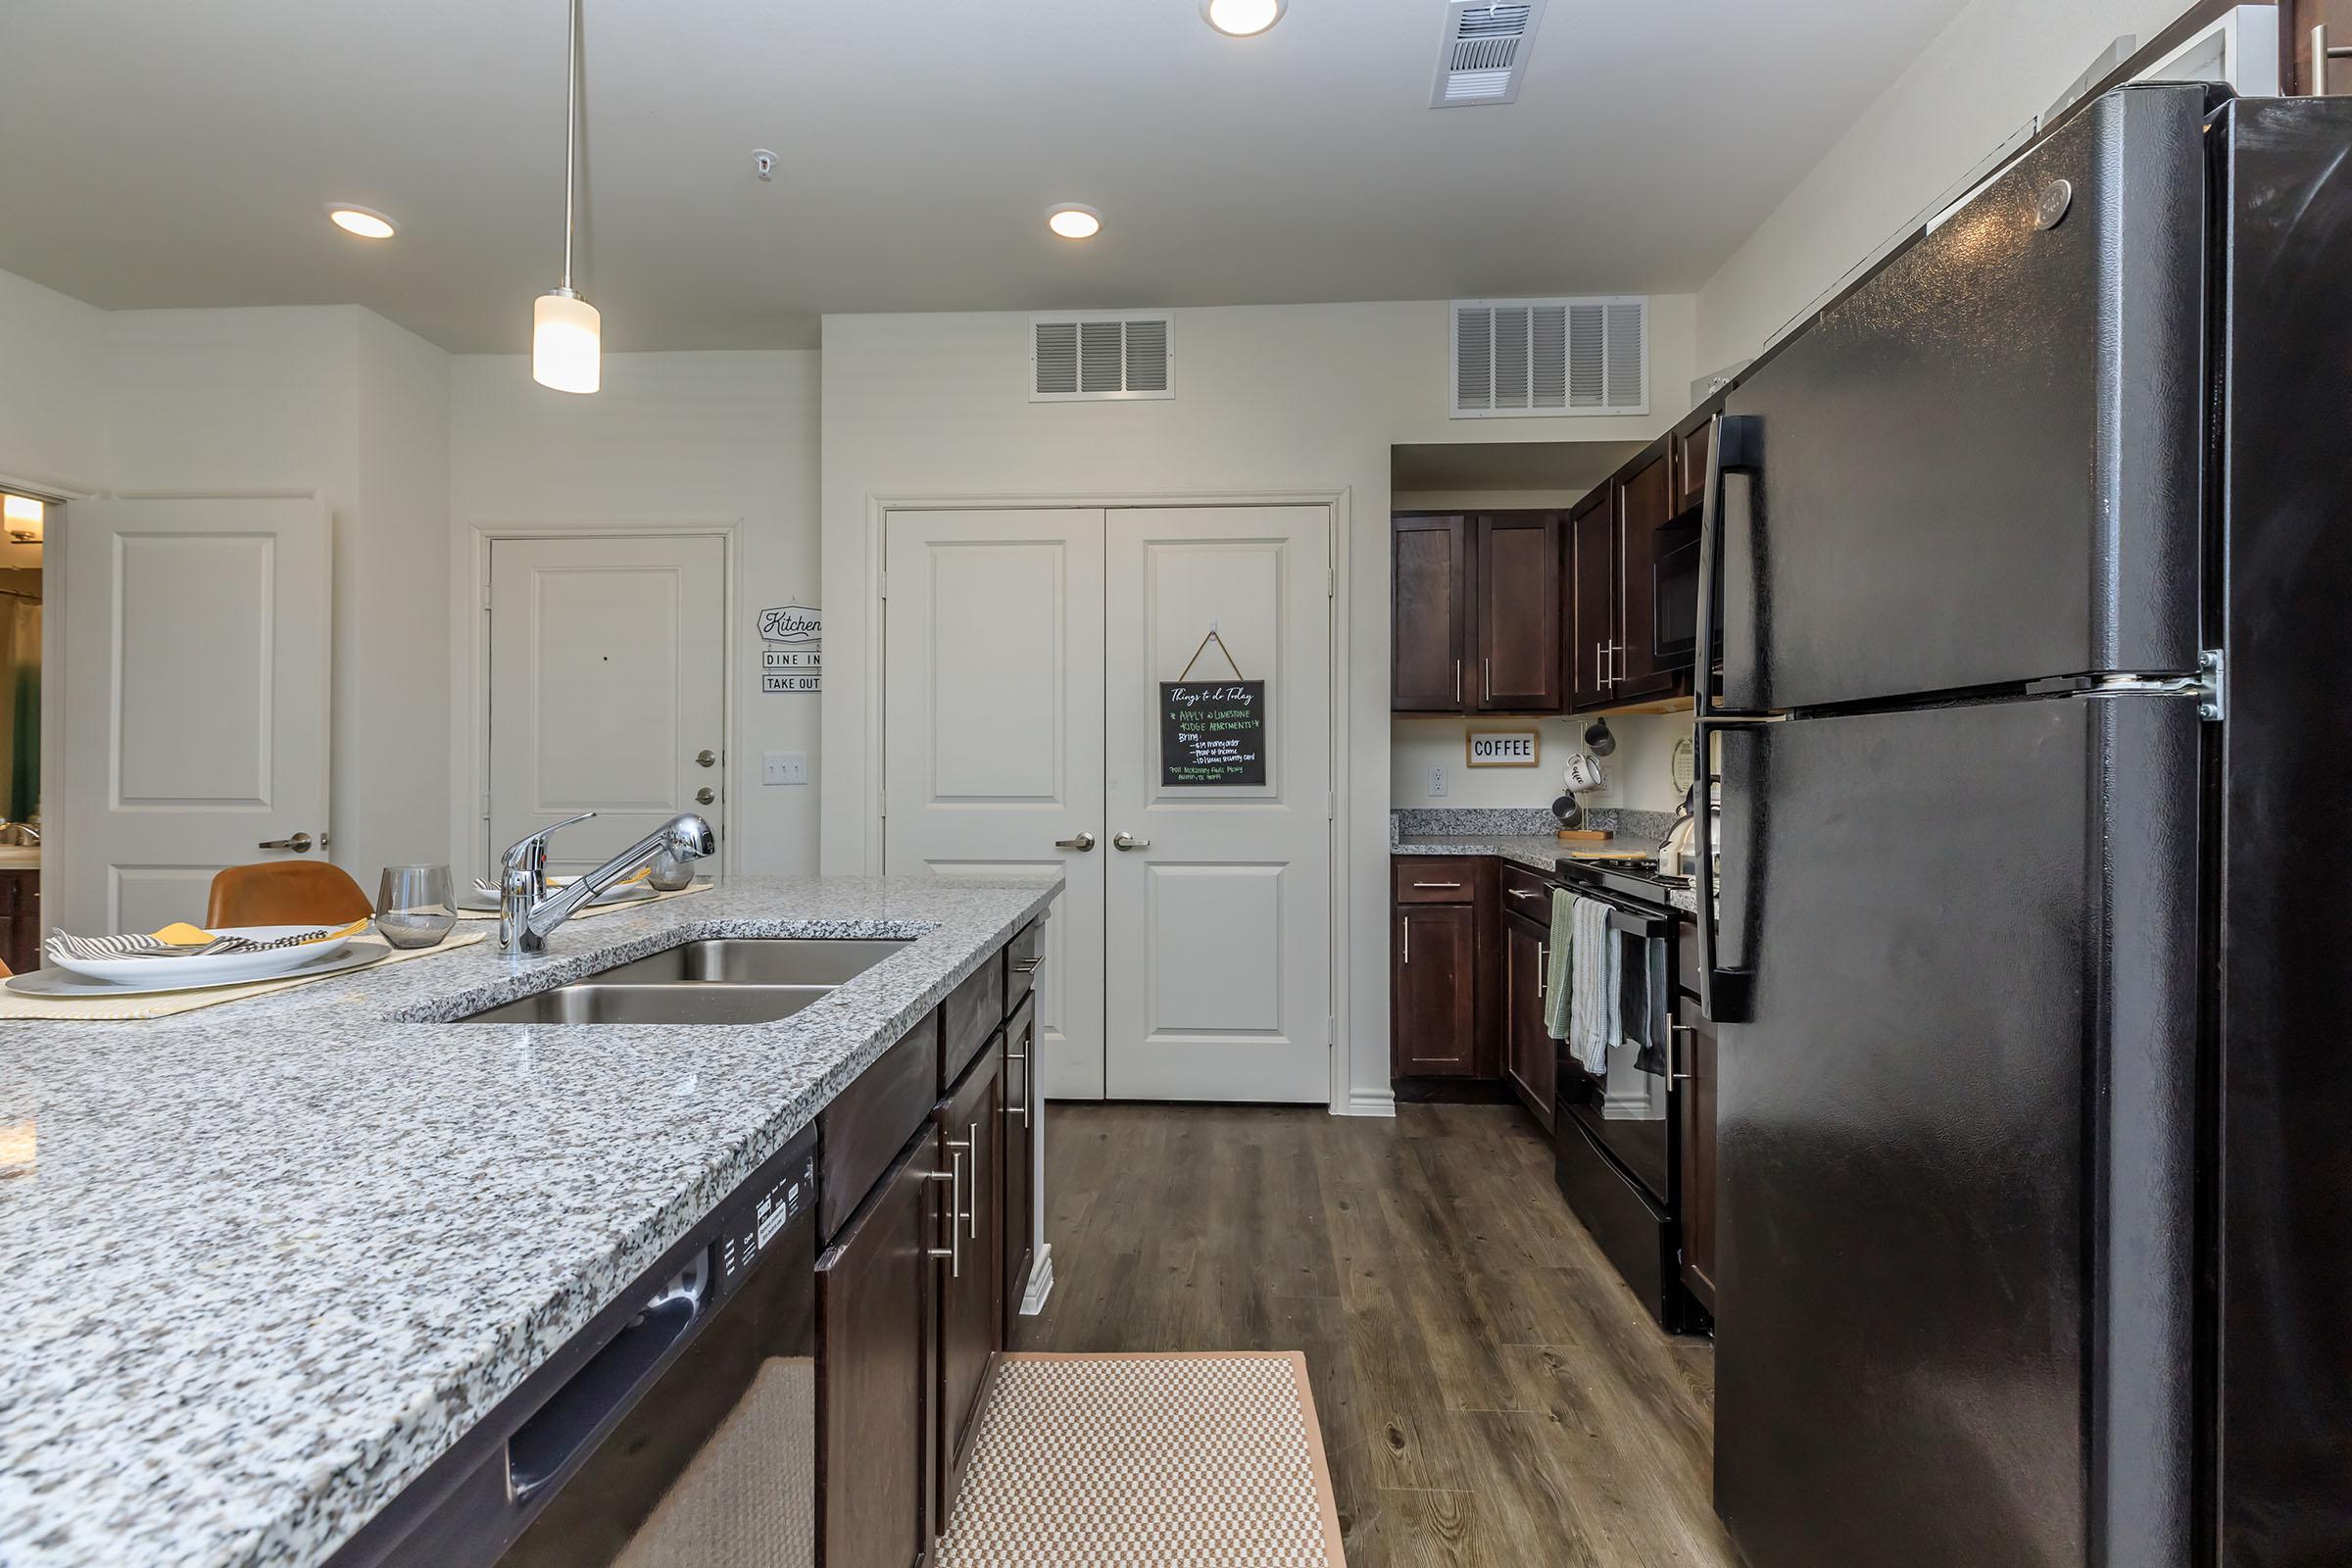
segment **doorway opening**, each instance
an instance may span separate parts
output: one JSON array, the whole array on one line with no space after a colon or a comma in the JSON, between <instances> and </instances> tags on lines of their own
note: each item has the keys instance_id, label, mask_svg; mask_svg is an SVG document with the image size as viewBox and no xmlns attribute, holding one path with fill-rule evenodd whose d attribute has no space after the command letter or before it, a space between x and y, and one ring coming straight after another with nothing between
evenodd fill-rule
<instances>
[{"instance_id":1,"label":"doorway opening","mask_svg":"<svg viewBox=\"0 0 2352 1568\"><path fill-rule=\"evenodd\" d=\"M43 496L0 490L0 961L14 974L40 966L40 889L42 850L42 719L44 692L42 554L45 532L57 516L55 504Z\"/></svg>"}]
</instances>

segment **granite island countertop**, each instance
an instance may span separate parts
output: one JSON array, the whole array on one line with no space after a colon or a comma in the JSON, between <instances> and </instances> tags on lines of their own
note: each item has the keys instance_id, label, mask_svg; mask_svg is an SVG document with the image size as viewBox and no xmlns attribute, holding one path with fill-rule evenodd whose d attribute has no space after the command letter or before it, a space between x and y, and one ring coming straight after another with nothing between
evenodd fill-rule
<instances>
[{"instance_id":1,"label":"granite island countertop","mask_svg":"<svg viewBox=\"0 0 2352 1568\"><path fill-rule=\"evenodd\" d=\"M758 877L695 897L567 923L541 956L508 956L494 943L152 1023L0 1023L0 1568L236 1567L319 1564L1051 900L1060 884ZM701 937L911 937L909 946L787 1020L739 1027L458 1025L448 1020Z\"/></svg>"}]
</instances>

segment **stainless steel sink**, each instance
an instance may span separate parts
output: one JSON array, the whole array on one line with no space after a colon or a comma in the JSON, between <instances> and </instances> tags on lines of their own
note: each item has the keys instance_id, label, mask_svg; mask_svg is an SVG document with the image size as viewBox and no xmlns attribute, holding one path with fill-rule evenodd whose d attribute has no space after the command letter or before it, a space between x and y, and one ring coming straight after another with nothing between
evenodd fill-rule
<instances>
[{"instance_id":1,"label":"stainless steel sink","mask_svg":"<svg viewBox=\"0 0 2352 1568\"><path fill-rule=\"evenodd\" d=\"M906 946L906 940L716 939L690 943L602 971L586 980L525 997L458 1021L471 1023L729 1025L770 1022L792 1015Z\"/></svg>"},{"instance_id":2,"label":"stainless steel sink","mask_svg":"<svg viewBox=\"0 0 2352 1568\"><path fill-rule=\"evenodd\" d=\"M648 984L842 985L908 946L906 940L736 939L695 941L599 973L592 978L599 983Z\"/></svg>"},{"instance_id":3,"label":"stainless steel sink","mask_svg":"<svg viewBox=\"0 0 2352 1568\"><path fill-rule=\"evenodd\" d=\"M797 1013L836 989L829 985L651 984L612 984L599 980L572 984L517 1000L460 1020L468 1023L734 1025L771 1022Z\"/></svg>"}]
</instances>

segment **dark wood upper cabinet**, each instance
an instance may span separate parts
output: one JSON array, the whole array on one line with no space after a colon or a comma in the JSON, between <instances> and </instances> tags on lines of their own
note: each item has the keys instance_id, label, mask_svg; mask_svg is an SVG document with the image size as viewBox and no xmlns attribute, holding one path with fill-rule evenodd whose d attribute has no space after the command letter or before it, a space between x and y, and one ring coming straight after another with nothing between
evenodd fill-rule
<instances>
[{"instance_id":1,"label":"dark wood upper cabinet","mask_svg":"<svg viewBox=\"0 0 2352 1568\"><path fill-rule=\"evenodd\" d=\"M936 1229L933 1172L939 1159L936 1134L927 1130L902 1154L817 1263L819 1487L818 1537L825 1568L907 1568L925 1558L932 1542L931 1375L935 1350L929 1248Z\"/></svg>"},{"instance_id":2,"label":"dark wood upper cabinet","mask_svg":"<svg viewBox=\"0 0 2352 1568\"><path fill-rule=\"evenodd\" d=\"M1672 693L1681 670L1678 664L1662 664L1655 655L1655 569L1660 534L1673 519L1669 453L1662 444L1652 457L1626 476L1618 492L1618 629L1616 666L1610 692L1611 704L1638 702Z\"/></svg>"},{"instance_id":3,"label":"dark wood upper cabinet","mask_svg":"<svg viewBox=\"0 0 2352 1568\"><path fill-rule=\"evenodd\" d=\"M1571 582L1568 637L1570 701L1575 710L1606 707L1612 700L1613 649L1617 641L1616 611L1616 485L1606 481L1575 506L1570 514Z\"/></svg>"},{"instance_id":4,"label":"dark wood upper cabinet","mask_svg":"<svg viewBox=\"0 0 2352 1568\"><path fill-rule=\"evenodd\" d=\"M1478 668L1464 674L1473 708L1482 711L1557 711L1562 710L1562 552L1560 523L1553 514L1482 516L1476 520L1478 577L1477 627Z\"/></svg>"},{"instance_id":5,"label":"dark wood upper cabinet","mask_svg":"<svg viewBox=\"0 0 2352 1568\"><path fill-rule=\"evenodd\" d=\"M1683 428L1673 437L1674 501L1672 510L1677 515L1699 508L1703 499L1712 431L1712 418Z\"/></svg>"},{"instance_id":6,"label":"dark wood upper cabinet","mask_svg":"<svg viewBox=\"0 0 2352 1568\"><path fill-rule=\"evenodd\" d=\"M1682 1232L1681 1274L1687 1286L1711 1314L1716 1310L1716 1039L1713 1028L1694 1000L1678 998L1679 1022L1675 1032L1675 1073L1684 1076L1679 1096L1682 1156L1680 1209ZM1685 948L1694 947L1686 930Z\"/></svg>"},{"instance_id":7,"label":"dark wood upper cabinet","mask_svg":"<svg viewBox=\"0 0 2352 1568\"><path fill-rule=\"evenodd\" d=\"M1458 516L1399 516L1393 520L1393 573L1392 710L1398 711L1462 711L1468 690L1464 668L1472 655L1469 628L1473 567L1469 519Z\"/></svg>"}]
</instances>

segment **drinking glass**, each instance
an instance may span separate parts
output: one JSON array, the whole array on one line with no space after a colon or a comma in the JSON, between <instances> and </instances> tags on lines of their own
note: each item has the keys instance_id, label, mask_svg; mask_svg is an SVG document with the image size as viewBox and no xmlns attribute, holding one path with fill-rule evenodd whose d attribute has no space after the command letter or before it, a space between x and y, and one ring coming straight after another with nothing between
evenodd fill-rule
<instances>
[{"instance_id":1,"label":"drinking glass","mask_svg":"<svg viewBox=\"0 0 2352 1568\"><path fill-rule=\"evenodd\" d=\"M416 949L436 946L454 929L458 918L453 900L452 872L447 864L387 865L383 871L376 906L375 925L388 944L399 949Z\"/></svg>"}]
</instances>

